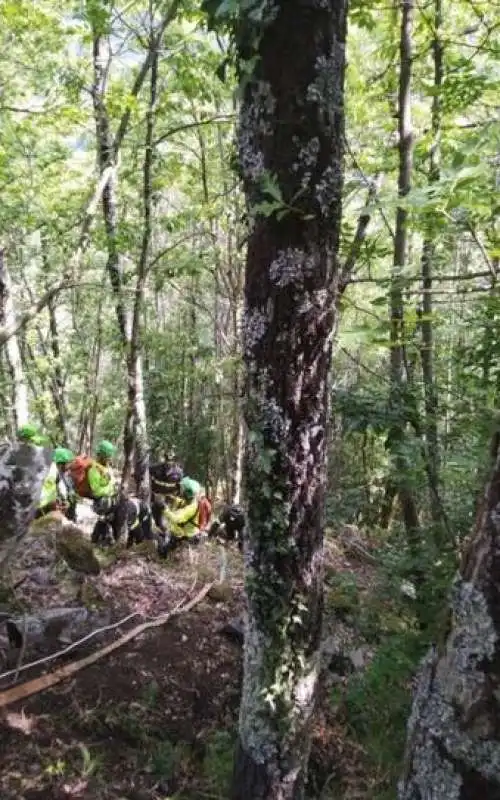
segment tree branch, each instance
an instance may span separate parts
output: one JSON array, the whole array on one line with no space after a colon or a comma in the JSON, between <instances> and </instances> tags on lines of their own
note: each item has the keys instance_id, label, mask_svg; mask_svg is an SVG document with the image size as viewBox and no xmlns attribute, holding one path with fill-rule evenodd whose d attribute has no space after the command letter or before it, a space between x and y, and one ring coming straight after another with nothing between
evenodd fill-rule
<instances>
[{"instance_id":1,"label":"tree branch","mask_svg":"<svg viewBox=\"0 0 500 800\"><path fill-rule=\"evenodd\" d=\"M132 101L139 95L152 64L155 51L159 48L162 38L168 26L174 19L178 11L181 4L181 0L172 0L169 10L163 19L155 35L152 44L135 80L129 96L129 101L120 121L113 143L113 151L115 160L123 140L128 128L132 109Z\"/></svg>"},{"instance_id":2,"label":"tree branch","mask_svg":"<svg viewBox=\"0 0 500 800\"><path fill-rule=\"evenodd\" d=\"M436 275L432 278L434 282L456 282L465 281L488 277L491 277L491 271L481 271L462 275ZM361 284L365 283L380 284L390 284L390 277L372 278L374 277L358 277L350 279L349 284ZM405 276L405 283L416 283L422 281L422 277L420 274L416 276Z\"/></svg>"},{"instance_id":3,"label":"tree branch","mask_svg":"<svg viewBox=\"0 0 500 800\"><path fill-rule=\"evenodd\" d=\"M188 130L198 128L202 126L213 124L220 124L232 122L236 119L236 114L230 114L226 115L219 115L206 119L179 125L169 129L156 139L155 146L174 135Z\"/></svg>"},{"instance_id":4,"label":"tree branch","mask_svg":"<svg viewBox=\"0 0 500 800\"><path fill-rule=\"evenodd\" d=\"M371 216L370 206L376 198L380 190L383 178L382 174L378 174L370 183L368 190L367 202L364 209L358 219L357 229L348 254L341 272L339 292L342 294L347 286L351 281L352 273L360 254L362 245L365 239Z\"/></svg>"},{"instance_id":5,"label":"tree branch","mask_svg":"<svg viewBox=\"0 0 500 800\"><path fill-rule=\"evenodd\" d=\"M56 283L45 292L42 297L17 319L13 325L0 327L0 346L4 345L9 338L15 335L42 311L62 290L79 284L73 280L89 242L89 234L99 201L108 182L114 171L114 167L108 167L101 175L90 201L85 208L83 221L77 247L70 261L68 269L64 272L61 280Z\"/></svg>"}]
</instances>

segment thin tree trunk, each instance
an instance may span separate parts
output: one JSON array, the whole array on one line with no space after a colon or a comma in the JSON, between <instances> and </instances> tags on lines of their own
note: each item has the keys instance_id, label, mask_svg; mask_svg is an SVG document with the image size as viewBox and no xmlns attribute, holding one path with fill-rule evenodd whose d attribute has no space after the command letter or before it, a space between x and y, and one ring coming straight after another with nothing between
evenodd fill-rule
<instances>
[{"instance_id":1,"label":"thin tree trunk","mask_svg":"<svg viewBox=\"0 0 500 800\"><path fill-rule=\"evenodd\" d=\"M12 412L15 429L27 422L29 417L28 398L28 390L17 336L13 335L5 342L5 351L7 364L11 379ZM12 294L12 285L6 262L4 249L0 247L0 314L2 318L2 325L8 329L15 324L15 311Z\"/></svg>"},{"instance_id":2,"label":"thin tree trunk","mask_svg":"<svg viewBox=\"0 0 500 800\"><path fill-rule=\"evenodd\" d=\"M475 531L454 584L450 611L442 643L430 651L422 666L416 687L408 730L405 766L398 793L398 800L497 800L500 796L500 743L498 734L500 723L497 687L500 683L500 560L498 544L500 533L500 466L499 437L496 433L492 445L496 460L476 520Z\"/></svg>"},{"instance_id":3,"label":"thin tree trunk","mask_svg":"<svg viewBox=\"0 0 500 800\"><path fill-rule=\"evenodd\" d=\"M429 219L430 235L424 240L421 263L423 288L421 328L422 343L421 348L421 356L425 409L425 422L424 426L430 488L430 505L432 517L435 524L440 525L442 521L440 504L436 500L436 496L439 491L440 475L440 460L438 426L438 396L434 370L433 299L433 269L436 253L431 221ZM429 184L439 182L440 174L441 94L443 76L442 11L442 0L434 0L434 39L433 43L434 63L434 89L431 125L433 138L430 154Z\"/></svg>"},{"instance_id":4,"label":"thin tree trunk","mask_svg":"<svg viewBox=\"0 0 500 800\"><path fill-rule=\"evenodd\" d=\"M232 299L232 325L233 329L232 336L233 352L232 350L233 368L233 401L232 418L233 434L231 438L232 450L234 455L231 476L231 492L232 502L238 505L241 501L243 468L243 458L245 442L245 433L243 424L241 404L242 372L239 356L239 298L236 290Z\"/></svg>"},{"instance_id":5,"label":"thin tree trunk","mask_svg":"<svg viewBox=\"0 0 500 800\"><path fill-rule=\"evenodd\" d=\"M117 215L116 176L114 172L103 191L102 204L107 240L108 258L106 267L114 294L116 315L123 349L127 356L128 388L128 402L134 400L135 404L132 417L126 420L126 428L124 446L124 466L122 474L122 491L126 486L131 470L132 459L135 448L138 491L145 496L149 485L146 414L142 367L139 342L141 337L139 330L149 248L150 230L147 235L146 262L141 276L141 264L138 273L130 344L127 328L127 317L122 290L122 281L117 236ZM105 101L108 51L104 39L99 30L94 27L93 34L93 53L94 75L93 98L99 163L101 171L113 165L116 155L116 139L113 140L110 123ZM156 37L151 35L151 46L156 48L158 44ZM149 68L153 61L149 60ZM140 441L136 441L136 433Z\"/></svg>"},{"instance_id":6,"label":"thin tree trunk","mask_svg":"<svg viewBox=\"0 0 500 800\"><path fill-rule=\"evenodd\" d=\"M78 448L80 453L85 451L89 453L93 450L100 395L99 390L99 379L101 362L103 333L102 315L103 298L100 294L96 316L96 334L89 360L89 371L87 376L85 397L80 418L78 442ZM93 398L89 406L88 398Z\"/></svg>"},{"instance_id":7,"label":"thin tree trunk","mask_svg":"<svg viewBox=\"0 0 500 800\"><path fill-rule=\"evenodd\" d=\"M106 106L107 67L110 54L104 37L94 25L93 32L93 56L94 82L92 94L95 118L98 161L101 174L108 168L115 166L115 156L113 139L110 122ZM116 171L113 171L102 193L102 209L106 233L108 256L106 267L110 280L115 300L115 309L122 344L125 348L128 344L127 323L127 317L122 295L122 279L117 238L117 199L116 195L117 181Z\"/></svg>"},{"instance_id":8,"label":"thin tree trunk","mask_svg":"<svg viewBox=\"0 0 500 800\"><path fill-rule=\"evenodd\" d=\"M67 423L67 418L65 398L65 384L61 364L61 356L55 304L53 298L48 304L50 339L53 361L53 391L58 417L59 427L64 441L68 442Z\"/></svg>"},{"instance_id":9,"label":"thin tree trunk","mask_svg":"<svg viewBox=\"0 0 500 800\"><path fill-rule=\"evenodd\" d=\"M344 108L343 103L346 21L345 0L314 3L301 0L278 0L259 23L248 12L240 11L239 58L252 65L250 74L245 71L239 135L239 157L252 224L249 237L245 286L244 353L246 368L245 418L248 429L244 476L248 505L248 537L245 542L247 611L245 636L244 677L232 800L301 800L304 795L319 671L323 602L323 535L330 366L340 277L338 261L343 173ZM265 198L263 178L274 176L289 213L277 217L262 215L254 207Z\"/></svg>"},{"instance_id":10,"label":"thin tree trunk","mask_svg":"<svg viewBox=\"0 0 500 800\"><path fill-rule=\"evenodd\" d=\"M149 107L147 114L144 163L143 172L143 203L144 209L143 234L141 250L137 273L131 335L128 358L128 407L124 440L126 457L124 467L122 485L126 483L130 466L129 458L135 443L135 483L139 498L148 501L150 496L149 453L146 419L146 411L143 385L141 327L145 290L152 236L152 185L154 154L154 136L158 75L158 53L156 49L152 57ZM155 46L153 38L150 46Z\"/></svg>"},{"instance_id":11,"label":"thin tree trunk","mask_svg":"<svg viewBox=\"0 0 500 800\"><path fill-rule=\"evenodd\" d=\"M393 470L393 481L397 488L409 544L416 555L419 551L419 523L417 506L409 479L410 463L404 452L407 439L407 374L405 368L405 351L404 301L403 297L404 279L403 273L407 263L408 237L407 209L399 205L396 214L394 253L390 298L390 376L391 380L390 401L393 419L388 438L388 445L392 456ZM402 0L401 5L400 68L398 110L399 144L399 165L398 188L400 197L405 197L411 189L412 161L411 88L412 50L413 0Z\"/></svg>"}]
</instances>

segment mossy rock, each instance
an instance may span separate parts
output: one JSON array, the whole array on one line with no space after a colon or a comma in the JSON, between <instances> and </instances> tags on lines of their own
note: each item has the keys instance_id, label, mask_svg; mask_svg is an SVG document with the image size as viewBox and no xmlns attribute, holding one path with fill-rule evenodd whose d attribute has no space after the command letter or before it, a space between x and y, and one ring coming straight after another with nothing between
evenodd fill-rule
<instances>
[{"instance_id":1,"label":"mossy rock","mask_svg":"<svg viewBox=\"0 0 500 800\"><path fill-rule=\"evenodd\" d=\"M104 605L104 599L98 589L90 583L84 583L81 588L79 598L81 603L89 610L94 610Z\"/></svg>"},{"instance_id":2,"label":"mossy rock","mask_svg":"<svg viewBox=\"0 0 500 800\"><path fill-rule=\"evenodd\" d=\"M67 525L57 534L56 541L56 549L59 556L65 560L68 565L74 570L85 574L94 575L100 574L101 566L92 545L77 526L73 525Z\"/></svg>"},{"instance_id":3,"label":"mossy rock","mask_svg":"<svg viewBox=\"0 0 500 800\"><path fill-rule=\"evenodd\" d=\"M60 512L56 511L49 513L42 517L33 521L30 526L29 533L36 534L44 534L57 532L62 528L64 517Z\"/></svg>"},{"instance_id":4,"label":"mossy rock","mask_svg":"<svg viewBox=\"0 0 500 800\"><path fill-rule=\"evenodd\" d=\"M209 591L207 596L214 602L227 602L232 599L233 594L233 590L230 584L226 582L223 582L214 584Z\"/></svg>"}]
</instances>

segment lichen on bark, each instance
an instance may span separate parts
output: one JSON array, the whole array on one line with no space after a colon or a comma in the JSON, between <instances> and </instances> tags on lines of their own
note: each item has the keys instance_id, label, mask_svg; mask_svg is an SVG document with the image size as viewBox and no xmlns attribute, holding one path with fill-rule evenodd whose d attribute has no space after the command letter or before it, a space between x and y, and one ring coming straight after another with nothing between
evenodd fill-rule
<instances>
[{"instance_id":1,"label":"lichen on bark","mask_svg":"<svg viewBox=\"0 0 500 800\"><path fill-rule=\"evenodd\" d=\"M428 654L416 683L412 712L409 722L404 774L399 785L398 800L476 800L498 800L500 795L500 550L494 515L500 497L500 459L497 454L496 462L476 524L475 531L452 589L448 631L443 645Z\"/></svg>"},{"instance_id":2,"label":"lichen on bark","mask_svg":"<svg viewBox=\"0 0 500 800\"><path fill-rule=\"evenodd\" d=\"M245 466L248 521L245 554L248 612L244 664L244 683L240 716L240 740L233 794L234 800L300 800L305 785L311 724L319 671L322 616L322 546L329 373L339 277L337 260L341 209L343 138L343 65L347 4L341 0L276 0L273 14L262 24L250 13L240 12L239 29L240 85L243 89L239 139L239 161L252 222L248 242L243 331L246 372L245 419L248 431ZM268 213L270 177L283 200L278 213ZM315 84L320 90L328 82L325 99L309 88ZM333 66L339 74L327 76L327 65Z\"/></svg>"}]
</instances>

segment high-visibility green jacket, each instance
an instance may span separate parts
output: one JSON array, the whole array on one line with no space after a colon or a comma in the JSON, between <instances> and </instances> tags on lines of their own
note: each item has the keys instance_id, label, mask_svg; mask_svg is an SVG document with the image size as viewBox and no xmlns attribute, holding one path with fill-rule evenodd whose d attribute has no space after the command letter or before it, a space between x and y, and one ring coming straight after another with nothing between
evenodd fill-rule
<instances>
[{"instance_id":1,"label":"high-visibility green jacket","mask_svg":"<svg viewBox=\"0 0 500 800\"><path fill-rule=\"evenodd\" d=\"M38 507L42 509L51 504L56 502L57 498L58 469L56 464L52 463L43 483Z\"/></svg>"},{"instance_id":2,"label":"high-visibility green jacket","mask_svg":"<svg viewBox=\"0 0 500 800\"><path fill-rule=\"evenodd\" d=\"M173 510L165 508L163 514L168 524L169 529L172 535L179 538L190 538L199 533L198 518L198 500L195 498L194 500L180 508Z\"/></svg>"},{"instance_id":3,"label":"high-visibility green jacket","mask_svg":"<svg viewBox=\"0 0 500 800\"><path fill-rule=\"evenodd\" d=\"M94 462L88 471L87 476L88 483L94 499L98 499L102 497L110 497L116 495L116 486L110 469L104 465Z\"/></svg>"},{"instance_id":4,"label":"high-visibility green jacket","mask_svg":"<svg viewBox=\"0 0 500 800\"><path fill-rule=\"evenodd\" d=\"M53 504L58 500L67 502L74 499L74 490L65 480L63 475L59 471L57 465L53 462L47 474L43 484L38 508L42 509Z\"/></svg>"}]
</instances>

